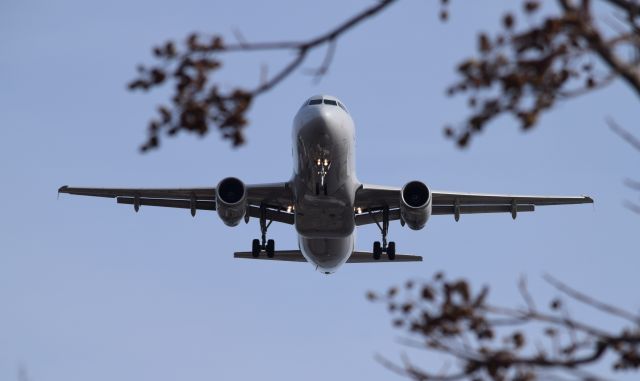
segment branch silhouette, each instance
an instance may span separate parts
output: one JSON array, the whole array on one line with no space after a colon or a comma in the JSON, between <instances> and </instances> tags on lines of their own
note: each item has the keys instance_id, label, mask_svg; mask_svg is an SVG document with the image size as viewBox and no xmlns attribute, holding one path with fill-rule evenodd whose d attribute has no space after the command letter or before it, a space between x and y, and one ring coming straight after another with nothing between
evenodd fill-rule
<instances>
[{"instance_id":1,"label":"branch silhouette","mask_svg":"<svg viewBox=\"0 0 640 381\"><path fill-rule=\"evenodd\" d=\"M478 33L478 56L463 60L456 69L460 78L447 89L448 96L467 94L470 116L464 122L444 127L444 133L461 147L466 147L474 136L500 115L512 115L518 120L522 129L527 130L537 125L542 114L551 110L560 101L565 101L607 86L620 77L640 97L640 15L638 2L631 0L556 0L557 10L549 16L540 15L541 4L540 0L521 0L521 13L530 21L528 26L517 32L516 14L509 12L502 17L502 31L492 38L486 33ZM248 124L247 113L255 99L275 87L299 68L313 50L326 46L327 53L319 68L312 73L317 81L328 71L338 38L383 11L398 0L382 0L354 15L342 23L311 39L273 42L248 42L236 31L237 43L225 43L220 35L206 37L193 33L179 49L173 40L154 48L152 52L159 63L149 66L139 66L139 76L129 83L129 90L148 90L172 81L174 89L169 105L158 106L158 116L149 122L149 139L141 146L142 152L157 147L163 134L171 136L182 130L205 136L214 126L236 147L247 141L243 130ZM221 91L215 73L223 66L222 55L227 54L260 51L292 51L294 57L271 78L263 74L263 81L253 89L237 87L228 91ZM610 31L602 29L593 11L594 1L607 6L615 17ZM449 0L441 0L440 20L447 21Z\"/></svg>"},{"instance_id":2,"label":"branch silhouette","mask_svg":"<svg viewBox=\"0 0 640 381\"><path fill-rule=\"evenodd\" d=\"M205 41L199 34L190 34L184 47L179 50L174 42L170 41L153 49L154 56L160 61L159 65L149 67L139 66L139 77L130 82L128 86L130 90L148 90L173 80L175 92L171 100L171 106L159 106L158 110L159 116L149 123L149 139L140 149L144 152L159 145L161 133L165 132L169 135L174 135L182 129L202 135L208 133L212 124L217 126L222 132L224 138L230 139L236 147L246 142L243 130L248 123L246 114L255 98L272 89L299 68L311 51L328 44L327 54L319 69L313 73L318 79L326 73L331 62L337 39L348 31L387 8L398 0L383 0L357 14L326 32L308 40L298 41L263 42L249 43L241 39L237 44L226 44L218 34ZM271 78L264 78L261 84L250 90L239 88L226 92L221 91L218 85L212 81L213 74L222 67L221 55L236 52L269 51L293 51L296 55Z\"/></svg>"},{"instance_id":3,"label":"branch silhouette","mask_svg":"<svg viewBox=\"0 0 640 381\"><path fill-rule=\"evenodd\" d=\"M488 302L489 289L485 286L475 293L466 280L448 280L439 272L431 280L422 282L408 281L403 288L392 287L384 294L369 293L368 298L373 301L385 303L393 318L393 325L408 334L401 342L411 347L440 353L454 360L456 370L436 372L419 368L405 356L400 364L378 355L378 360L390 370L416 380L510 380L565 379L590 380L603 379L587 371L589 365L609 359L614 371L640 369L640 315L623 310L582 293L547 275L544 279L562 295L606 314L626 321L627 325L614 331L601 328L570 315L561 298L552 299L548 312L536 307L523 279L519 284L525 307L508 307L495 305ZM536 338L535 342L529 337L532 331L540 331L545 339Z\"/></svg>"},{"instance_id":4,"label":"branch silhouette","mask_svg":"<svg viewBox=\"0 0 640 381\"><path fill-rule=\"evenodd\" d=\"M640 139L629 131L622 127L612 118L607 118L607 123L612 131L615 133L631 146L640 152ZM640 215L640 204L627 200L625 200L624 205L630 210ZM628 187L636 191L640 191L640 182L630 179L626 179L624 183Z\"/></svg>"},{"instance_id":5,"label":"branch silhouette","mask_svg":"<svg viewBox=\"0 0 640 381\"><path fill-rule=\"evenodd\" d=\"M527 130L537 125L542 114L552 109L558 101L564 101L610 85L614 80L621 77L640 98L640 63L636 57L624 59L626 50L637 51L640 47L640 35L637 20L640 15L637 2L621 0L599 0L601 4L609 5L610 10L617 15L622 12L625 16L616 18L613 32L606 34L598 25L598 20L593 13L593 1L585 0L581 1L557 0L559 11L548 17L539 16L541 1L527 0L522 2L522 12L528 20L537 20L537 24L516 32L516 15L512 13L505 14L502 21L503 31L493 38L484 33L478 35L478 56L463 61L456 69L461 79L448 88L448 95L467 94L471 114L461 125L444 127L446 136L455 140L460 147L466 147L471 139L497 117L506 114L514 116L519 122L522 129Z\"/></svg>"}]
</instances>

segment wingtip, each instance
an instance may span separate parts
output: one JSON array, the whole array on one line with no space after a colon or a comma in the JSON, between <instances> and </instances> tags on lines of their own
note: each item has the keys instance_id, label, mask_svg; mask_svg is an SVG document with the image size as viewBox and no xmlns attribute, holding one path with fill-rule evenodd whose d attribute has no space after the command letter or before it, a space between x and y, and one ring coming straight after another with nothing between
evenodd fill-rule
<instances>
[{"instance_id":1,"label":"wingtip","mask_svg":"<svg viewBox=\"0 0 640 381\"><path fill-rule=\"evenodd\" d=\"M57 199L59 199L60 192L61 193L67 193L68 186L66 185L62 186L58 189L57 195Z\"/></svg>"},{"instance_id":2,"label":"wingtip","mask_svg":"<svg viewBox=\"0 0 640 381\"><path fill-rule=\"evenodd\" d=\"M583 195L583 197L586 203L594 203L594 202L593 198L589 197L591 196Z\"/></svg>"}]
</instances>

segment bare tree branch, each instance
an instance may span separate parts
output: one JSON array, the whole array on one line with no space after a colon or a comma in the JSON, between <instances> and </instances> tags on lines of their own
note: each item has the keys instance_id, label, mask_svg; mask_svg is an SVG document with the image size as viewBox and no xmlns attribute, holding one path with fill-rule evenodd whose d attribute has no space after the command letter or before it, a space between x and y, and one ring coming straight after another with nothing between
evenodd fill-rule
<instances>
[{"instance_id":1,"label":"bare tree branch","mask_svg":"<svg viewBox=\"0 0 640 381\"><path fill-rule=\"evenodd\" d=\"M188 38L183 51L179 52L173 42L168 42L153 49L154 55L161 63L155 67L139 67L140 76L129 83L129 90L148 90L159 86L171 80L175 83L175 93L172 99L172 106L159 106L159 117L149 122L149 137L146 143L141 147L142 151L157 147L163 132L172 135L184 130L202 135L208 133L211 124L215 125L223 132L223 136L232 140L235 147L245 142L243 129L247 124L246 114L255 98L275 87L300 67L307 57L309 52L323 45L328 45L326 57L321 65L313 74L317 80L326 74L331 63L338 38L364 21L379 13L398 0L382 0L326 32L308 40L298 41L260 42L250 43L236 30L234 31L238 44L225 44L221 36L214 36L206 43L198 34L193 34ZM251 90L237 88L223 93L216 84L211 81L213 74L223 66L219 57L226 53L275 50L280 51L291 51L296 55L271 78L263 77L259 85Z\"/></svg>"},{"instance_id":2,"label":"bare tree branch","mask_svg":"<svg viewBox=\"0 0 640 381\"><path fill-rule=\"evenodd\" d=\"M553 277L547 274L542 277L549 283L562 292L574 299L582 302L587 305L591 306L608 314L617 316L630 321L635 324L640 324L639 316L619 308L595 299L570 287Z\"/></svg>"},{"instance_id":3,"label":"bare tree branch","mask_svg":"<svg viewBox=\"0 0 640 381\"><path fill-rule=\"evenodd\" d=\"M445 128L445 135L455 140L460 147L467 146L471 138L498 116L511 113L518 121L523 129L530 129L538 123L542 114L552 109L557 102L586 94L609 85L617 78L622 78L640 98L640 64L637 59L625 59L620 52L621 46L640 50L640 29L636 24L638 3L622 0L599 0L614 10L627 12L623 27L617 29L617 34L611 38L605 38L592 14L592 1L557 0L561 12L540 20L538 24L516 32L516 15L508 12L503 18L503 31L494 38L480 32L478 39L478 56L464 61L458 66L458 72L462 78L448 89L448 95L469 94L468 102L472 113L465 122L456 127L449 126ZM523 0L523 12L530 18L538 12L541 2L537 0ZM596 75L593 57L599 62L598 66L606 69L606 75Z\"/></svg>"},{"instance_id":4,"label":"bare tree branch","mask_svg":"<svg viewBox=\"0 0 640 381\"><path fill-rule=\"evenodd\" d=\"M600 30L592 13L592 0L557 0L559 11L548 17L536 16L541 6L540 0L521 0L523 14L535 22L516 32L516 14L507 12L502 19L503 31L493 38L484 33L478 34L478 55L459 64L456 70L461 78L448 88L448 95L467 94L471 115L459 125L445 127L445 135L455 140L460 147L466 147L472 138L499 115L509 114L516 118L523 130L536 126L542 114L553 109L558 101L565 101L605 87L621 77L640 98L640 4L632 0L597 0L613 11L619 24L614 27L614 36L610 38ZM172 41L153 49L159 65L139 68L140 75L129 84L129 88L147 90L171 81L176 84L170 107L163 105L158 108L158 117L149 122L149 138L142 147L143 151L158 146L161 134L173 135L182 130L205 135L213 124L237 147L245 142L243 130L248 125L247 114L255 98L273 89L302 65L311 51L323 46L327 47L325 58L318 68L310 71L316 82L326 74L331 64L339 37L371 17L382 12L398 0L382 0L316 37L306 40L288 40L269 42L248 42L237 29L232 30L238 43L226 44L218 34L203 41L203 37L193 33L179 52ZM295 56L270 78L263 74L259 85L252 89L236 88L222 92L213 77L222 65L223 54L260 51L290 51ZM441 20L448 20L448 0L441 0ZM635 58L624 57L621 48L628 48L636 52ZM596 68L606 69L597 74Z\"/></svg>"},{"instance_id":5,"label":"bare tree branch","mask_svg":"<svg viewBox=\"0 0 640 381\"><path fill-rule=\"evenodd\" d=\"M551 284L568 297L611 315L626 318L632 325L610 332L570 316L560 299L551 300L549 313L537 309L524 281L520 280L521 293L527 304L526 308L514 308L492 305L486 301L487 293L486 288L475 294L465 280L449 281L440 276L423 283L421 287L400 289L393 287L385 294L369 293L370 300L386 303L392 315L393 326L405 330L411 336L401 342L411 347L441 353L455 360L456 367L444 373L431 372L417 368L412 362L404 359L401 365L379 357L378 361L393 371L415 380L507 380L564 379L567 375L579 380L595 380L601 378L588 372L584 367L609 360L614 370L638 370L640 366L640 316L601 302L587 296L550 277L545 277ZM526 337L533 329L542 329L547 340L534 343ZM512 324L493 325L494 321L508 322L511 318ZM469 334L475 338L470 342L462 338ZM530 328L524 331L519 327L523 324Z\"/></svg>"},{"instance_id":6,"label":"bare tree branch","mask_svg":"<svg viewBox=\"0 0 640 381\"><path fill-rule=\"evenodd\" d=\"M607 118L607 123L612 131L614 132L633 147L640 151L640 140L630 132L623 128L619 125L611 118Z\"/></svg>"},{"instance_id":7,"label":"bare tree branch","mask_svg":"<svg viewBox=\"0 0 640 381\"><path fill-rule=\"evenodd\" d=\"M640 214L640 205L632 202L630 201L625 201L624 205L630 210L635 213Z\"/></svg>"}]
</instances>

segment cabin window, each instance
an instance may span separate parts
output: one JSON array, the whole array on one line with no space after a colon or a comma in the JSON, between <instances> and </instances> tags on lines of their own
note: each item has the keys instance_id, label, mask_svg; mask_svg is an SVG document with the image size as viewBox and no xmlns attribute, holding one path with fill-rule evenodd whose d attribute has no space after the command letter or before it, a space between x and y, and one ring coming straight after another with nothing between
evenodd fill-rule
<instances>
[{"instance_id":1,"label":"cabin window","mask_svg":"<svg viewBox=\"0 0 640 381\"><path fill-rule=\"evenodd\" d=\"M332 105L337 106L337 102L334 100L324 99L324 104Z\"/></svg>"},{"instance_id":2,"label":"cabin window","mask_svg":"<svg viewBox=\"0 0 640 381\"><path fill-rule=\"evenodd\" d=\"M322 103L322 99L314 99L309 101L308 105L315 105L320 104Z\"/></svg>"}]
</instances>

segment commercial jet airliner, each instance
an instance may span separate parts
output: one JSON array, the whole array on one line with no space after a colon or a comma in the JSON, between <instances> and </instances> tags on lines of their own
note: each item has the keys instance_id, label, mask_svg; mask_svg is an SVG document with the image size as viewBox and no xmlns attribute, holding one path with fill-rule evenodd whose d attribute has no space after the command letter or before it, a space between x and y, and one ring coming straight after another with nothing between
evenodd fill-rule
<instances>
[{"instance_id":1,"label":"commercial jet airliner","mask_svg":"<svg viewBox=\"0 0 640 381\"><path fill-rule=\"evenodd\" d=\"M142 206L156 206L189 209L193 217L197 210L216 211L224 224L236 227L243 219L247 224L252 217L259 220L262 239L253 239L251 251L234 253L235 258L241 258L309 262L318 270L327 274L334 272L344 263L422 261L421 256L396 254L396 242L387 242L389 222L396 220L414 230L422 229L431 215L452 215L457 222L462 214L509 212L514 220L518 213L534 211L535 206L569 204L592 203L592 199L586 196L564 197L485 194L446 192L432 190L419 180L409 181L402 188L364 184L357 179L355 167L355 132L354 123L344 104L333 96L317 95L306 100L295 116L293 123L293 175L289 181L276 183L248 185L233 176L221 180L216 187L160 189L140 188L84 188L64 186L59 189L59 193L115 198L117 203L133 205L135 212ZM267 229L273 221L296 226L299 250L276 251L273 239L267 239ZM381 233L381 241L374 242L372 252L354 251L355 231L357 226L376 223Z\"/></svg>"}]
</instances>

